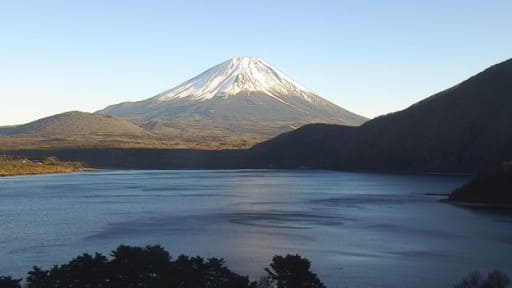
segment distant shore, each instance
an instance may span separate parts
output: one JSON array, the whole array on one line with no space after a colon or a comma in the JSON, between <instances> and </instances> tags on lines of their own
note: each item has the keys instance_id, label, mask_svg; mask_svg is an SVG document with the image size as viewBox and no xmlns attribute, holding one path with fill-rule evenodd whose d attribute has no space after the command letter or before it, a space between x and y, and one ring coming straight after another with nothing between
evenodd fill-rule
<instances>
[{"instance_id":1,"label":"distant shore","mask_svg":"<svg viewBox=\"0 0 512 288\"><path fill-rule=\"evenodd\" d=\"M92 170L95 170L88 167L81 162L71 161L61 161L54 157L49 157L43 160L30 160L22 157L4 156L0 156L0 177L28 175L53 174L64 173L69 173Z\"/></svg>"},{"instance_id":2,"label":"distant shore","mask_svg":"<svg viewBox=\"0 0 512 288\"><path fill-rule=\"evenodd\" d=\"M457 206L472 208L476 208L497 209L508 209L512 210L512 204L487 203L483 202L470 202L456 201L445 198L438 200L441 202L451 204Z\"/></svg>"}]
</instances>

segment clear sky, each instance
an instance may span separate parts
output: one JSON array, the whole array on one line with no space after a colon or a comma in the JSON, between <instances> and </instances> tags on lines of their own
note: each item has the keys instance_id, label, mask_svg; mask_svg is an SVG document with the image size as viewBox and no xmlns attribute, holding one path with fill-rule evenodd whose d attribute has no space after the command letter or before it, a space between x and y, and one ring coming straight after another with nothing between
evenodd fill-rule
<instances>
[{"instance_id":1,"label":"clear sky","mask_svg":"<svg viewBox=\"0 0 512 288\"><path fill-rule=\"evenodd\" d=\"M124 101L142 100L181 83L208 68L234 56L259 56L321 96L351 111L370 117L402 109L419 100L455 84L493 64L512 57L512 1L433 0L429 1L328 1L324 0L192 1L117 1L99 0L77 1L17 1L0 0L0 125L17 124L69 110L96 111L108 105Z\"/></svg>"}]
</instances>

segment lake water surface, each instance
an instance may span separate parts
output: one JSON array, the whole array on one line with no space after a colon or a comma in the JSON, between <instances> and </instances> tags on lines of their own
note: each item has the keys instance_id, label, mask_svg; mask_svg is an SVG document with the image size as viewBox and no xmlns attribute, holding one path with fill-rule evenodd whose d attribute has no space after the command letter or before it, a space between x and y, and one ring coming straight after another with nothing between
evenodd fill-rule
<instances>
[{"instance_id":1,"label":"lake water surface","mask_svg":"<svg viewBox=\"0 0 512 288\"><path fill-rule=\"evenodd\" d=\"M512 275L512 215L457 207L435 201L441 196L429 196L428 193L447 193L467 179L455 176L429 176L347 173L316 171L231 170L227 171L105 171L58 175L0 178L0 275L11 274L22 278L34 264L48 268L54 264L61 264L84 252L101 252L106 254L120 244L140 245L161 244L175 256L181 253L195 255L224 257L229 267L239 273L248 274L254 279L260 276L274 254L298 253L310 259L314 270L329 287L447 287L476 268L482 271L498 268Z\"/></svg>"}]
</instances>

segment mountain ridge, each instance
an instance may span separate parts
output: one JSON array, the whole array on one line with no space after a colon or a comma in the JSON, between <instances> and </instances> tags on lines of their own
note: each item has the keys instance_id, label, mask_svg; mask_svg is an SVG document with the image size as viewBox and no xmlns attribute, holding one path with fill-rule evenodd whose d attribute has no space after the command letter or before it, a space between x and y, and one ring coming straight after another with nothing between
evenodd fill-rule
<instances>
[{"instance_id":1,"label":"mountain ridge","mask_svg":"<svg viewBox=\"0 0 512 288\"><path fill-rule=\"evenodd\" d=\"M144 100L133 102L125 102L109 106L95 113L116 116L133 122L155 133L166 134L176 130L184 131L189 130L194 134L203 133L207 135L212 131L221 134L231 135L249 130L253 135L267 139L278 134L309 123L334 123L350 125L359 125L367 119L342 108L324 99L305 88L260 58L237 57L223 62L190 79L175 87Z\"/></svg>"},{"instance_id":2,"label":"mountain ridge","mask_svg":"<svg viewBox=\"0 0 512 288\"><path fill-rule=\"evenodd\" d=\"M305 100L311 100L304 94L313 92L293 80L280 71L273 67L262 59L258 57L234 57L210 68L197 76L171 89L165 91L152 98L162 101L168 101L177 98L183 98L190 97L200 100L206 100L215 97L227 97L235 95L242 91L263 91L271 94L273 90L282 90L278 93L289 94L297 94L297 96L305 96Z\"/></svg>"}]
</instances>

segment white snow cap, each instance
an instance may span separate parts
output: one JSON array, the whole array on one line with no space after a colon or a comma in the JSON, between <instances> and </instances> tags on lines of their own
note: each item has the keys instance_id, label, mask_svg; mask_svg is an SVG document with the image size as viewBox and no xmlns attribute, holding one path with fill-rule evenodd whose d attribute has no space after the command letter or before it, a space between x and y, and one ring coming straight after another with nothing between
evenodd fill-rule
<instances>
[{"instance_id":1,"label":"white snow cap","mask_svg":"<svg viewBox=\"0 0 512 288\"><path fill-rule=\"evenodd\" d=\"M190 98L201 101L211 99L215 97L222 97L226 98L241 92L263 92L271 96L276 97L283 95L296 96L301 97L310 102L312 92L305 88L288 77L283 73L273 67L260 58L254 57L235 57L213 67L193 78L181 84L154 97L154 99L162 101L168 101L183 98Z\"/></svg>"}]
</instances>

